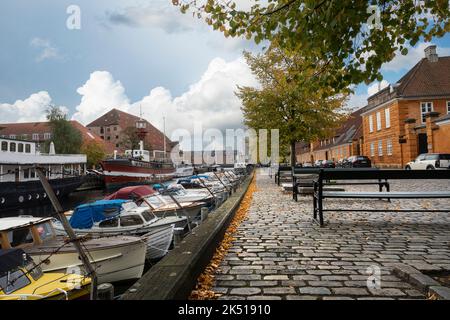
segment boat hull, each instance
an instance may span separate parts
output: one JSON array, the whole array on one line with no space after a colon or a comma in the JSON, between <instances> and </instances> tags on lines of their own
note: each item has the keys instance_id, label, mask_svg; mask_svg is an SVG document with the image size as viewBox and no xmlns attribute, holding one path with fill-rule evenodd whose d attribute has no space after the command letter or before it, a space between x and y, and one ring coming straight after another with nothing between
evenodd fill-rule
<instances>
[{"instance_id":1,"label":"boat hull","mask_svg":"<svg viewBox=\"0 0 450 320\"><path fill-rule=\"evenodd\" d=\"M140 278L143 273L145 262L145 258L147 247L146 243L138 238L132 240L128 237L116 237L116 239L112 238L101 238L84 241L83 244L93 265L97 272L98 283L115 282ZM42 262L41 267L44 272L61 272L68 273L73 271L85 274L84 268L78 256L78 254L72 245L68 244L59 251L52 254L58 246L42 246L29 248L26 251L38 265ZM107 245L117 240L117 238L125 242Z\"/></svg>"},{"instance_id":2,"label":"boat hull","mask_svg":"<svg viewBox=\"0 0 450 320\"><path fill-rule=\"evenodd\" d=\"M34 206L49 202L48 197L43 188L41 183L38 179L37 181L13 182L4 182L0 183L0 210L19 208ZM84 180L83 176L79 176L77 177L73 177L49 180L49 182L56 195L60 198L68 195L77 189L82 184Z\"/></svg>"},{"instance_id":3,"label":"boat hull","mask_svg":"<svg viewBox=\"0 0 450 320\"><path fill-rule=\"evenodd\" d=\"M167 163L155 163L132 160L107 160L102 162L103 174L104 182L107 189L117 189L125 186L162 183L173 179L175 172L175 168Z\"/></svg>"}]
</instances>

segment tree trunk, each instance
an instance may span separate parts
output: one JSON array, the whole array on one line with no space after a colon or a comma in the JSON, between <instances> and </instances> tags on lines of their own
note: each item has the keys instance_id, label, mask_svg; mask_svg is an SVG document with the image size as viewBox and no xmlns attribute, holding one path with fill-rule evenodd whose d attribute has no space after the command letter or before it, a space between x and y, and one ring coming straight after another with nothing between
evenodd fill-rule
<instances>
[{"instance_id":1,"label":"tree trunk","mask_svg":"<svg viewBox=\"0 0 450 320\"><path fill-rule=\"evenodd\" d=\"M296 143L294 140L292 143L291 141L290 150L291 148L290 159L291 167L295 167L296 162L296 158L295 149Z\"/></svg>"}]
</instances>

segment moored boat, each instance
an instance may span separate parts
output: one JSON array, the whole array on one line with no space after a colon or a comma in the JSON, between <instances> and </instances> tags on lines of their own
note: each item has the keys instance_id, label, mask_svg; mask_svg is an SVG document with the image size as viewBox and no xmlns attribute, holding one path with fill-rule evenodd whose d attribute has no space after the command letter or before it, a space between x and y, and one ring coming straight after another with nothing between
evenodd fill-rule
<instances>
[{"instance_id":1,"label":"moored boat","mask_svg":"<svg viewBox=\"0 0 450 320\"><path fill-rule=\"evenodd\" d=\"M47 273L42 271L41 267L34 262L32 258L21 249L0 249L0 300L61 300L88 299L90 294L91 279L83 275L74 273Z\"/></svg>"},{"instance_id":2,"label":"moored boat","mask_svg":"<svg viewBox=\"0 0 450 320\"><path fill-rule=\"evenodd\" d=\"M36 263L41 265L43 272L64 272L68 270L78 270L84 273L84 269L74 245L64 236L57 235L51 221L51 217L43 218L24 216L5 218L0 218L0 240L2 249L7 249L20 247L33 258ZM140 278L143 272L147 245L141 238L129 236L114 236L91 239L86 237L79 239L96 271L99 283L120 281Z\"/></svg>"},{"instance_id":3,"label":"moored boat","mask_svg":"<svg viewBox=\"0 0 450 320\"><path fill-rule=\"evenodd\" d=\"M35 171L35 167L38 166L45 170L45 174L57 197L61 198L76 190L83 182L85 176L86 164L86 155L79 154L74 155L45 154L38 152L36 142L14 139L0 138L0 210L10 209L18 207L27 207L41 204L48 201L48 197L41 184Z\"/></svg>"}]
</instances>

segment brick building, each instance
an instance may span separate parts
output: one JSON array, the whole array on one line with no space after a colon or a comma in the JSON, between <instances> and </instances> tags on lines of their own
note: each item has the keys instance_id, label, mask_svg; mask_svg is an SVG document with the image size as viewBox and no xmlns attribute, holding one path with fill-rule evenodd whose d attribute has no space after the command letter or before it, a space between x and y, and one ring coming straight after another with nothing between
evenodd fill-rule
<instances>
[{"instance_id":1,"label":"brick building","mask_svg":"<svg viewBox=\"0 0 450 320\"><path fill-rule=\"evenodd\" d=\"M431 46L425 49L425 57L418 62L412 69L395 84L391 85L368 98L368 105L362 114L363 120L364 150L363 154L369 156L375 166L399 168L404 167L406 163L416 158L418 154L423 153L441 152L450 153L450 57L438 57L435 46Z\"/></svg>"},{"instance_id":2,"label":"brick building","mask_svg":"<svg viewBox=\"0 0 450 320\"><path fill-rule=\"evenodd\" d=\"M335 161L355 155L360 155L363 148L363 135L361 114L364 109L359 109L351 114L347 120L336 130L334 135L326 138L309 143L302 142L297 144L296 149L296 157L298 163L310 162L312 163L317 160L331 160Z\"/></svg>"},{"instance_id":3,"label":"brick building","mask_svg":"<svg viewBox=\"0 0 450 320\"><path fill-rule=\"evenodd\" d=\"M141 118L116 109L111 110L86 126L92 133L99 136L107 142L111 143L120 154L130 147L124 144L125 136L124 132L128 127L136 128L136 123ZM168 158L171 150L178 142L173 142L159 130L146 120L144 120L147 133L145 140L145 144L149 147L150 151L154 152L155 157L163 157L164 151L164 139L166 146L166 158Z\"/></svg>"},{"instance_id":4,"label":"brick building","mask_svg":"<svg viewBox=\"0 0 450 320\"><path fill-rule=\"evenodd\" d=\"M38 145L52 139L51 128L49 127L48 122L29 122L25 123L10 123L0 124L0 136L5 138L26 140L36 142ZM86 143L93 141L98 143L104 146L107 153L113 153L114 149L114 145L103 140L98 136L90 132L88 129L78 122L72 120L70 122L74 128L78 130L82 134L83 142Z\"/></svg>"}]
</instances>

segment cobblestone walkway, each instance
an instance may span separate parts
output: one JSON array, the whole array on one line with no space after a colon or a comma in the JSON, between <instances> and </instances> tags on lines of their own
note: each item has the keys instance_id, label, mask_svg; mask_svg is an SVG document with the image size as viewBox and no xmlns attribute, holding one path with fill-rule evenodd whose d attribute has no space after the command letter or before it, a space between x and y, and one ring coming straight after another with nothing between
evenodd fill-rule
<instances>
[{"instance_id":1,"label":"cobblestone walkway","mask_svg":"<svg viewBox=\"0 0 450 320\"><path fill-rule=\"evenodd\" d=\"M291 200L291 194L284 193L268 176L259 171L257 175L257 190L254 194L248 217L239 228L233 246L219 268L213 290L223 295L218 299L407 299L423 299L425 295L392 274L392 267L400 263L408 264L420 270L450 270L450 216L446 213L342 213L324 212L326 225L323 229L312 222L312 197L301 197L297 203ZM333 200L326 200L327 209L333 206L341 208L369 206L400 208L449 208L450 200L422 200L372 201ZM448 181L392 181L390 190L450 190ZM381 271L381 289L371 289L367 288L368 269L372 266L379 266ZM362 186L344 187L348 190L363 190ZM376 190L377 186L367 186L364 190Z\"/></svg>"}]
</instances>

